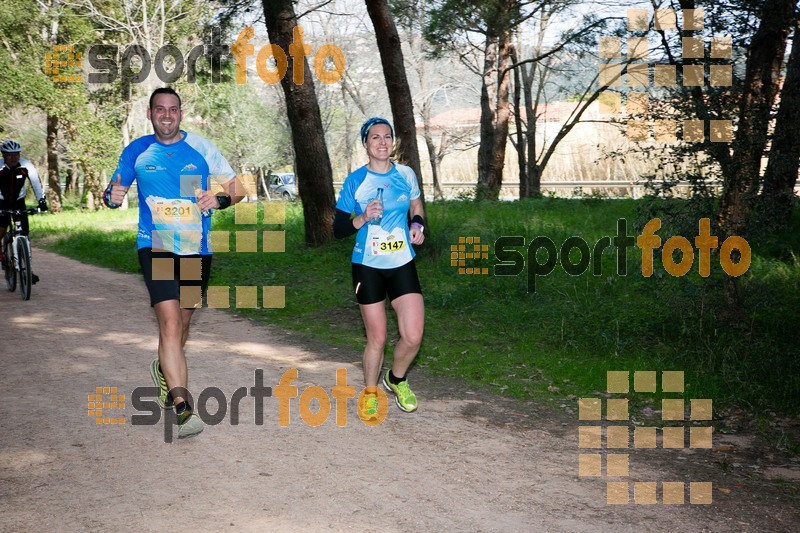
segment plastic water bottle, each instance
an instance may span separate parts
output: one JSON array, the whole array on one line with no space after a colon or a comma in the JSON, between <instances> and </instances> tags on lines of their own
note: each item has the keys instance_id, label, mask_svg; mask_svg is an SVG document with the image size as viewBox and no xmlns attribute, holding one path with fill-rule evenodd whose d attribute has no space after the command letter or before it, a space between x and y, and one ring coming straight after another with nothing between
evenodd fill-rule
<instances>
[{"instance_id":1,"label":"plastic water bottle","mask_svg":"<svg viewBox=\"0 0 800 533\"><path fill-rule=\"evenodd\" d=\"M203 189L199 187L199 183L198 182L194 182L195 192L196 198L199 199L201 194L203 191ZM212 214L213 210L204 210L206 211L201 210L201 214L203 218L207 218L212 216Z\"/></svg>"},{"instance_id":2,"label":"plastic water bottle","mask_svg":"<svg viewBox=\"0 0 800 533\"><path fill-rule=\"evenodd\" d=\"M382 188L378 188L377 190L377 194L376 199L381 203L381 207L383 207L383 193L384 189ZM382 216L377 216L379 217L374 217L370 220L370 224L375 225L380 225L382 218Z\"/></svg>"}]
</instances>

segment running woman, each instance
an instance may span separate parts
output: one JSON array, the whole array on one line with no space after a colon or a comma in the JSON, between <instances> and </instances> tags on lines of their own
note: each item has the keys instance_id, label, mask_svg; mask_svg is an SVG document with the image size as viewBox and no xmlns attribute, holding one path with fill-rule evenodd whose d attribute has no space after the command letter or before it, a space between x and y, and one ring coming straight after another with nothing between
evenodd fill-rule
<instances>
[{"instance_id":1,"label":"running woman","mask_svg":"<svg viewBox=\"0 0 800 533\"><path fill-rule=\"evenodd\" d=\"M139 217L137 243L139 260L159 327L158 358L150 364L151 377L160 390L158 401L162 408L176 410L179 439L194 435L203 430L202 422L194 413L187 396L188 376L185 347L194 310L201 306L202 295L207 289L212 258L209 244L210 218L212 210L224 209L241 200L243 188L229 164L214 145L203 137L179 129L182 116L180 96L171 88L158 88L151 94L147 116L153 125L154 135L141 136L123 149L117 168L104 194L104 202L111 208L119 207L134 180L138 183ZM218 195L209 195L211 179L226 192Z\"/></svg>"},{"instance_id":2,"label":"running woman","mask_svg":"<svg viewBox=\"0 0 800 533\"><path fill-rule=\"evenodd\" d=\"M407 383L406 374L420 348L424 326L424 304L414 259L415 253L412 245L421 245L424 240L424 210L415 174L411 168L391 161L394 137L391 124L386 119L375 117L366 121L361 127L361 139L370 162L349 175L344 182L336 207L334 234L338 239L357 234L352 259L352 283L366 330L367 342L363 355L363 367L366 390L358 406L358 414L364 420L376 419L378 415L377 383L379 379L394 396L398 407L407 413L417 410L417 399ZM387 295L397 315L400 338L395 346L392 367L382 372L387 332L386 301Z\"/></svg>"}]
</instances>

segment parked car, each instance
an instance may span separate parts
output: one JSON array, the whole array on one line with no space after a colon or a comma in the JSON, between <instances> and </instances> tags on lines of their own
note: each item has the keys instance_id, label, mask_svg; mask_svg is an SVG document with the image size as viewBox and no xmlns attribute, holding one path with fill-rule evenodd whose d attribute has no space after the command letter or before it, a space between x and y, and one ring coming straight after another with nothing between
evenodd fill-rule
<instances>
[{"instance_id":1,"label":"parked car","mask_svg":"<svg viewBox=\"0 0 800 533\"><path fill-rule=\"evenodd\" d=\"M281 173L279 174L270 174L268 178L268 191L271 199L281 199L285 201L295 201L297 196L296 179L294 173Z\"/></svg>"}]
</instances>

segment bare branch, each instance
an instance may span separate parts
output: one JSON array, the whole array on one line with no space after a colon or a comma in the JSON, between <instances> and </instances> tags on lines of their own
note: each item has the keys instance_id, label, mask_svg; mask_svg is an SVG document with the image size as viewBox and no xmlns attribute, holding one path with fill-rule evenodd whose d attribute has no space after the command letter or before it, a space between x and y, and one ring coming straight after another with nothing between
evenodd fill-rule
<instances>
[{"instance_id":1,"label":"bare branch","mask_svg":"<svg viewBox=\"0 0 800 533\"><path fill-rule=\"evenodd\" d=\"M548 51L536 57L524 60L508 66L503 72L503 75L513 69L525 64L539 62L557 53L567 46L572 40L581 36L591 31L601 25L608 20L621 20L621 17L610 17L605 19L601 19L583 28L574 34L570 34L569 38L565 39L555 47Z\"/></svg>"},{"instance_id":2,"label":"bare branch","mask_svg":"<svg viewBox=\"0 0 800 533\"><path fill-rule=\"evenodd\" d=\"M15 63L18 62L18 58L13 49L8 42L5 37L6 36L0 36L5 47L8 51Z\"/></svg>"},{"instance_id":3,"label":"bare branch","mask_svg":"<svg viewBox=\"0 0 800 533\"><path fill-rule=\"evenodd\" d=\"M333 0L325 0L318 5L310 8L304 12L300 14L297 15L297 19L301 19L302 18L310 13L320 10L323 7L331 3L332 3Z\"/></svg>"}]
</instances>

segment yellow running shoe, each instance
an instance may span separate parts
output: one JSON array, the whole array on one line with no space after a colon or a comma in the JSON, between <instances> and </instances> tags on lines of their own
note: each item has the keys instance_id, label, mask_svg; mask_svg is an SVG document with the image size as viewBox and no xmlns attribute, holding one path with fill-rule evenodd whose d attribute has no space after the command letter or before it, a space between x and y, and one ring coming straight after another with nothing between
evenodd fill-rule
<instances>
[{"instance_id":1,"label":"yellow running shoe","mask_svg":"<svg viewBox=\"0 0 800 533\"><path fill-rule=\"evenodd\" d=\"M173 401L169 391L168 386L160 367L158 358L150 363L150 372L151 378L158 389L159 387L159 395L156 401L162 409L171 409L173 406Z\"/></svg>"},{"instance_id":2,"label":"yellow running shoe","mask_svg":"<svg viewBox=\"0 0 800 533\"><path fill-rule=\"evenodd\" d=\"M395 395L396 405L405 412L414 412L417 408L417 400L415 395L410 389L407 380L405 380L395 385L390 382L389 377L389 369L383 374L383 383L384 387Z\"/></svg>"},{"instance_id":3,"label":"yellow running shoe","mask_svg":"<svg viewBox=\"0 0 800 533\"><path fill-rule=\"evenodd\" d=\"M197 415L192 413L183 423L179 425L177 435L178 439L182 439L194 436L202 432L204 428L204 425L202 421Z\"/></svg>"},{"instance_id":4,"label":"yellow running shoe","mask_svg":"<svg viewBox=\"0 0 800 533\"><path fill-rule=\"evenodd\" d=\"M364 393L359 400L358 409L358 416L365 421L376 420L378 417L378 399L377 394Z\"/></svg>"}]
</instances>

